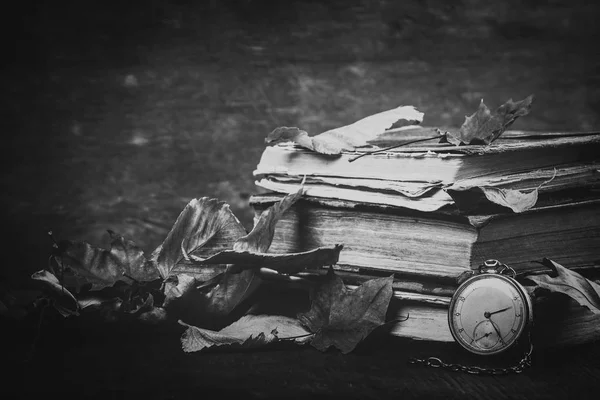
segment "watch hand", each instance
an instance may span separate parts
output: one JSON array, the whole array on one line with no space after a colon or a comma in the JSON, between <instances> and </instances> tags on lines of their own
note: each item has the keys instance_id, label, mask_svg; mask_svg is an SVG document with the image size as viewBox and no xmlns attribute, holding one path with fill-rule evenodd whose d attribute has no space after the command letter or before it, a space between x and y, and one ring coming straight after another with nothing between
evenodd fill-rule
<instances>
[{"instance_id":1,"label":"watch hand","mask_svg":"<svg viewBox=\"0 0 600 400\"><path fill-rule=\"evenodd\" d=\"M506 311L512 308L512 306L510 306L505 308L491 312L488 311L484 312L484 317L489 319L491 316L492 315Z\"/></svg>"},{"instance_id":2,"label":"watch hand","mask_svg":"<svg viewBox=\"0 0 600 400\"><path fill-rule=\"evenodd\" d=\"M475 338L475 342L476 342L491 335L494 332L487 332L487 333L476 339Z\"/></svg>"},{"instance_id":3,"label":"watch hand","mask_svg":"<svg viewBox=\"0 0 600 400\"><path fill-rule=\"evenodd\" d=\"M492 325L495 331L499 338L500 342L504 343L504 341L500 332L498 328L494 322L490 320L490 322Z\"/></svg>"}]
</instances>

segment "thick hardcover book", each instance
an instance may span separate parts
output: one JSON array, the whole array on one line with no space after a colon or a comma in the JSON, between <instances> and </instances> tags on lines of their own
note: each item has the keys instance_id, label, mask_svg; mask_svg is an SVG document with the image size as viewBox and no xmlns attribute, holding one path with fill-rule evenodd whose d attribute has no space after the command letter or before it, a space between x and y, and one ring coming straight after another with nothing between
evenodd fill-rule
<instances>
[{"instance_id":1,"label":"thick hardcover book","mask_svg":"<svg viewBox=\"0 0 600 400\"><path fill-rule=\"evenodd\" d=\"M276 253L306 251L317 247L336 244L345 245L339 256L339 265L354 271L365 270L385 271L418 277L455 279L466 270L478 267L485 259L500 259L518 271L525 271L538 265L534 261L547 257L569 268L593 269L599 266L600 232L600 199L536 208L518 214L510 212L490 215L463 215L452 212L423 212L361 203L313 198L304 198L286 212L276 226L270 251ZM282 196L274 194L253 196L250 201L257 215Z\"/></svg>"},{"instance_id":2,"label":"thick hardcover book","mask_svg":"<svg viewBox=\"0 0 600 400\"><path fill-rule=\"evenodd\" d=\"M550 298L534 300L534 321L532 339L535 348L546 347L555 347L581 344L600 340L600 315L592 313L590 310L565 296L551 296ZM398 320L388 327L390 335L418 340L426 340L444 342L450 342L454 341L448 325L448 310L446 306L417 301L392 301L387 316L388 321Z\"/></svg>"}]
</instances>

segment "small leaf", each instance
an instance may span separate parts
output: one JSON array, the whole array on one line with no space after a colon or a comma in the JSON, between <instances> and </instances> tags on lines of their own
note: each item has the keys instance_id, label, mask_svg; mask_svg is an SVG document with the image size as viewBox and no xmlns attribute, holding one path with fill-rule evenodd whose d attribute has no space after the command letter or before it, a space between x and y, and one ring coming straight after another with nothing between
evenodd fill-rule
<instances>
[{"instance_id":1,"label":"small leaf","mask_svg":"<svg viewBox=\"0 0 600 400\"><path fill-rule=\"evenodd\" d=\"M86 242L70 241L61 241L57 256L59 269L70 268L77 276L77 285L91 283L93 291L114 285L119 279L129 283L132 279L139 281L150 281L159 278L157 270L145 257L142 250L131 241L109 230L111 237L110 250L99 248Z\"/></svg>"},{"instance_id":2,"label":"small leaf","mask_svg":"<svg viewBox=\"0 0 600 400\"><path fill-rule=\"evenodd\" d=\"M54 305L61 315L65 316L75 315L79 315L79 306L78 302L70 292L60 284L59 280L51 273L45 270L41 270L32 274L31 278L42 283L47 295L54 300Z\"/></svg>"},{"instance_id":3,"label":"small leaf","mask_svg":"<svg viewBox=\"0 0 600 400\"><path fill-rule=\"evenodd\" d=\"M247 315L237 321L219 331L215 331L198 328L181 322L179 323L188 328L181 338L182 347L185 352L191 352L200 351L215 346L231 346L233 345L245 348L250 348L259 347L278 340L289 338L297 338L296 341L301 343L307 341L309 333L296 319L282 316L273 316L261 315L257 316Z\"/></svg>"},{"instance_id":4,"label":"small leaf","mask_svg":"<svg viewBox=\"0 0 600 400\"><path fill-rule=\"evenodd\" d=\"M147 260L142 249L137 246L134 242L123 237L109 230L111 238L111 255L117 259L123 267L125 275L137 281L144 282L148 282L159 278L158 271L154 265Z\"/></svg>"},{"instance_id":5,"label":"small leaf","mask_svg":"<svg viewBox=\"0 0 600 400\"><path fill-rule=\"evenodd\" d=\"M465 121L461 127L459 133L450 132L446 132L446 140L454 145L477 144L484 144L488 145L498 138L518 117L528 115L535 96L531 95L520 101L513 103L512 98L502 105L493 113L489 109L482 100L477 111L470 116L465 117Z\"/></svg>"},{"instance_id":6,"label":"small leaf","mask_svg":"<svg viewBox=\"0 0 600 400\"><path fill-rule=\"evenodd\" d=\"M137 315L150 311L154 308L154 299L151 293L147 293L146 297L139 296L131 301L132 304L130 309L128 311L130 314Z\"/></svg>"},{"instance_id":7,"label":"small leaf","mask_svg":"<svg viewBox=\"0 0 600 400\"><path fill-rule=\"evenodd\" d=\"M556 276L540 275L529 275L526 278L534 282L538 287L555 292L562 293L572 298L582 305L586 307L596 314L600 314L600 285L592 281L587 279L578 273L568 269L549 259L545 258L541 261L543 265L552 269Z\"/></svg>"},{"instance_id":8,"label":"small leaf","mask_svg":"<svg viewBox=\"0 0 600 400\"><path fill-rule=\"evenodd\" d=\"M376 328L384 324L387 311L393 292L392 286L393 277L374 279L370 280L353 290L346 288L342 280L330 270L325 283L311 293L311 311L299 315L298 319L315 335L311 342L313 346L322 351L333 345L345 354L351 351L369 334Z\"/></svg>"},{"instance_id":9,"label":"small leaf","mask_svg":"<svg viewBox=\"0 0 600 400\"><path fill-rule=\"evenodd\" d=\"M473 209L478 202L482 194L488 201L510 209L517 214L528 210L534 207L538 199L538 189L527 190L509 189L505 189L489 186L464 187L452 186L446 189L447 193L451 196L461 210L466 211Z\"/></svg>"},{"instance_id":10,"label":"small leaf","mask_svg":"<svg viewBox=\"0 0 600 400\"><path fill-rule=\"evenodd\" d=\"M165 309L160 307L155 307L148 311L143 312L138 315L138 320L146 323L153 324L157 324L165 321L169 318Z\"/></svg>"},{"instance_id":11,"label":"small leaf","mask_svg":"<svg viewBox=\"0 0 600 400\"><path fill-rule=\"evenodd\" d=\"M538 199L538 190L536 189L529 191L510 189L504 189L484 186L479 188L483 193L487 199L494 203L511 209L516 213L521 213L534 207Z\"/></svg>"},{"instance_id":12,"label":"small leaf","mask_svg":"<svg viewBox=\"0 0 600 400\"><path fill-rule=\"evenodd\" d=\"M370 141L374 140L388 129L393 127L415 125L419 124L423 118L423 113L419 112L412 106L402 106L394 109L369 116L349 125L330 130L315 136L310 137L307 132L295 127L279 127L272 131L265 140L268 145L272 145L282 142L291 141L300 146L319 153L329 155L340 155L344 150L352 151L359 147L366 146Z\"/></svg>"},{"instance_id":13,"label":"small leaf","mask_svg":"<svg viewBox=\"0 0 600 400\"><path fill-rule=\"evenodd\" d=\"M554 174L551 178L543 182L538 186L532 189L505 189L492 186L470 186L459 183L456 183L445 189L455 202L460 210L465 212L472 211L476 208L482 195L489 201L498 205L509 208L516 213L520 213L528 210L532 208L536 205L538 198L540 189L545 185L551 182L556 178L557 172L555 168Z\"/></svg>"},{"instance_id":14,"label":"small leaf","mask_svg":"<svg viewBox=\"0 0 600 400\"><path fill-rule=\"evenodd\" d=\"M229 270L230 273L238 273L244 270L254 268L267 268L287 274L293 274L309 268L318 268L324 266L333 265L338 262L340 250L344 247L341 245L337 245L330 247L322 247L305 252L281 254L265 253L259 253L244 251L226 250L206 259L193 258L194 262L200 265L217 264L232 264Z\"/></svg>"},{"instance_id":15,"label":"small leaf","mask_svg":"<svg viewBox=\"0 0 600 400\"><path fill-rule=\"evenodd\" d=\"M204 198L191 200L178 217L163 243L152 253L151 259L155 264L163 278L167 278L173 268L184 260L183 247L187 254L194 254L201 256L208 254L212 254L230 247L232 243L246 233L244 227L230 210L228 205L215 199Z\"/></svg>"}]
</instances>

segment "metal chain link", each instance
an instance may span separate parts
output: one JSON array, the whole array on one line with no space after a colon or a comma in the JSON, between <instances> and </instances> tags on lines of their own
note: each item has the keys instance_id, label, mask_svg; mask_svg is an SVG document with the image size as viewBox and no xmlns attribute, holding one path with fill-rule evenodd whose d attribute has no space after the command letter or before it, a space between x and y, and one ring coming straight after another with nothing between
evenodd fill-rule
<instances>
[{"instance_id":1,"label":"metal chain link","mask_svg":"<svg viewBox=\"0 0 600 400\"><path fill-rule=\"evenodd\" d=\"M421 365L432 368L441 368L456 372L462 372L475 375L500 375L519 374L521 373L531 366L531 354L534 346L531 346L530 350L524 353L523 357L517 364L507 367L498 367L494 368L488 367L483 367L471 365L465 365L453 363L447 363L436 357L430 357L425 359L411 358L407 361L412 365Z\"/></svg>"},{"instance_id":2,"label":"metal chain link","mask_svg":"<svg viewBox=\"0 0 600 400\"><path fill-rule=\"evenodd\" d=\"M436 357L431 357L423 359L415 358L409 358L408 363L412 365L421 365L432 368L441 368L456 372L462 372L475 375L500 375L519 374L523 372L532 365L532 359L533 345L530 334L529 337L529 349L523 355L520 361L513 365L508 367L501 367L497 368L458 364L454 363L447 363Z\"/></svg>"}]
</instances>

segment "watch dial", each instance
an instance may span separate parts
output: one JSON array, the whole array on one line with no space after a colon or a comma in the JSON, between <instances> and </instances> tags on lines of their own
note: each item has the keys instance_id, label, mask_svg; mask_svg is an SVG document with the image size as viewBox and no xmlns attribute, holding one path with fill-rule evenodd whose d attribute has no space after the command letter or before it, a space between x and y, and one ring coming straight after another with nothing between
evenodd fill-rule
<instances>
[{"instance_id":1,"label":"watch dial","mask_svg":"<svg viewBox=\"0 0 600 400\"><path fill-rule=\"evenodd\" d=\"M464 347L473 352L480 354L491 354L500 352L511 346L518 338L523 331L529 318L528 300L517 283L503 275L479 275L468 280L459 287L453 298L449 311L449 320L451 331L455 339Z\"/></svg>"}]
</instances>

